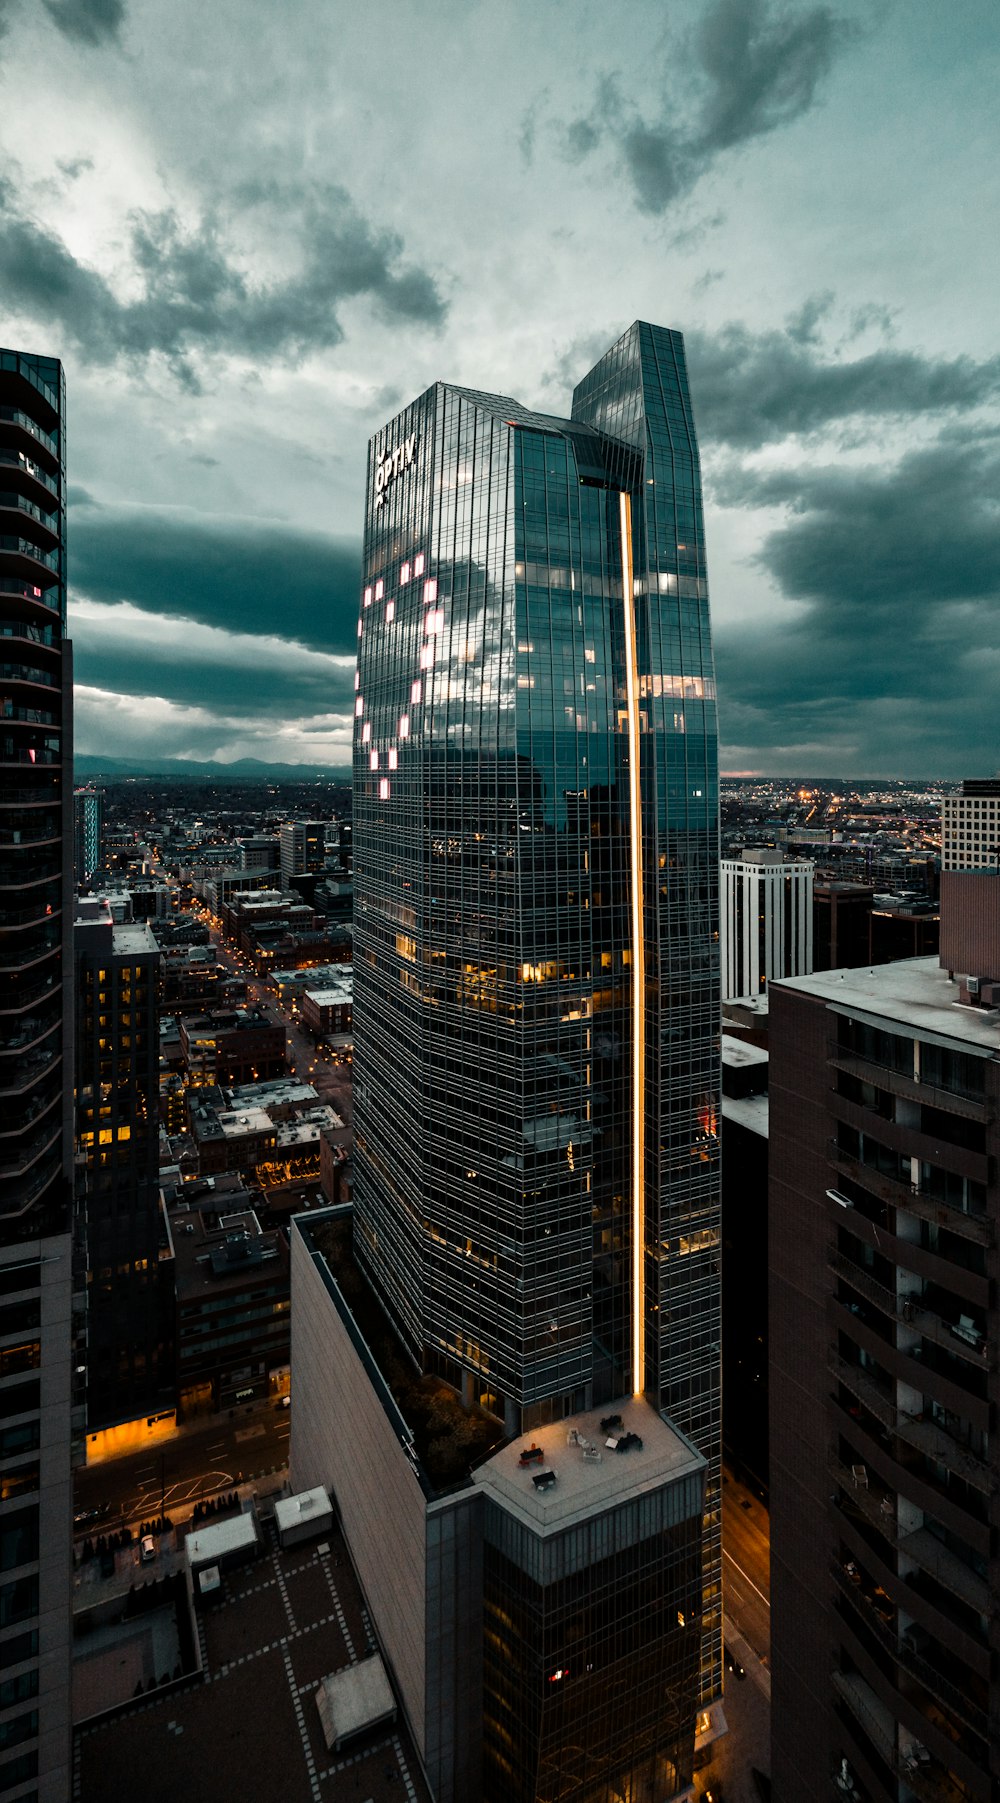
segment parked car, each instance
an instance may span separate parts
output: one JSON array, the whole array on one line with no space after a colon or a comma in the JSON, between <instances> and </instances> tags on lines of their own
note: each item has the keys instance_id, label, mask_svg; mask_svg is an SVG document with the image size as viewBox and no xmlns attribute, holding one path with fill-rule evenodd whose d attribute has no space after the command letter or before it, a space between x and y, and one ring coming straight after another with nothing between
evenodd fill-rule
<instances>
[{"instance_id":1,"label":"parked car","mask_svg":"<svg viewBox=\"0 0 1000 1803\"><path fill-rule=\"evenodd\" d=\"M152 1534L148 1534L142 1537L140 1544L140 1557L143 1564L155 1561L157 1554L156 1540Z\"/></svg>"},{"instance_id":2,"label":"parked car","mask_svg":"<svg viewBox=\"0 0 1000 1803\"><path fill-rule=\"evenodd\" d=\"M737 1680L744 1680L746 1675L745 1668L738 1660L730 1647L727 1644L724 1648L724 1657L726 1669L731 1672Z\"/></svg>"}]
</instances>

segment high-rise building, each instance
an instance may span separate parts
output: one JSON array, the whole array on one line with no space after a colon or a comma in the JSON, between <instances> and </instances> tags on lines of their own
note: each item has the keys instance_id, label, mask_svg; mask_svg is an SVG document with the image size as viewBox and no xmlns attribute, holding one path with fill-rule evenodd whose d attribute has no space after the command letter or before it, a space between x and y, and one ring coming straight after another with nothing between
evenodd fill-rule
<instances>
[{"instance_id":1,"label":"high-rise building","mask_svg":"<svg viewBox=\"0 0 1000 1803\"><path fill-rule=\"evenodd\" d=\"M578 386L569 420L533 412L513 400L437 383L371 442L356 706L355 803L355 1255L411 1360L504 1424L507 1436L583 1433L587 1411L612 1414L623 1397L653 1446L667 1424L706 1461L703 1604L693 1624L690 1601L630 1635L624 1615L665 1582L667 1548L632 1519L620 1589L601 1630L582 1602L574 1627L528 1527L503 1529L493 1511L511 1507L506 1465L482 1466L476 1481L490 1492L485 1560L484 1795L535 1799L633 1793L666 1798L689 1772L697 1699L707 1712L721 1693L719 1192L718 799L716 731L698 458L680 334L636 322ZM600 1534L590 1534L611 1501L597 1482L574 1501L581 1539L569 1565L597 1595ZM657 1727L650 1674L671 1669L671 1702ZM669 1640L679 1625L701 1655L700 1681ZM634 1697L617 1726L613 1697ZM537 1717L535 1682L550 1701Z\"/></svg>"},{"instance_id":2,"label":"high-rise building","mask_svg":"<svg viewBox=\"0 0 1000 1803\"><path fill-rule=\"evenodd\" d=\"M845 881L826 874L813 888L813 969L817 971L867 964L872 961L872 913L874 890L871 885Z\"/></svg>"},{"instance_id":3,"label":"high-rise building","mask_svg":"<svg viewBox=\"0 0 1000 1803\"><path fill-rule=\"evenodd\" d=\"M1000 892L993 872L943 873L941 957L813 975L773 986L770 993L770 1430L772 1726L774 1803L828 1795L866 1803L988 1803L1000 1793L1000 1700L996 1604L1000 1575L1000 1462L995 1431L1000 1363L997 1246L1000 1091Z\"/></svg>"},{"instance_id":4,"label":"high-rise building","mask_svg":"<svg viewBox=\"0 0 1000 1803\"><path fill-rule=\"evenodd\" d=\"M76 885L83 886L89 883L103 863L103 791L91 787L75 788L73 798L74 828L74 859Z\"/></svg>"},{"instance_id":5,"label":"high-rise building","mask_svg":"<svg viewBox=\"0 0 1000 1803\"><path fill-rule=\"evenodd\" d=\"M4 643L0 715L0 1470L0 1792L13 1803L28 1797L59 1803L70 1793L71 1448L83 1422L73 1380L78 1267L74 1258L72 1172L72 885L71 656L65 634L65 395L62 368L56 360L5 350L0 352L0 610Z\"/></svg>"},{"instance_id":6,"label":"high-rise building","mask_svg":"<svg viewBox=\"0 0 1000 1803\"><path fill-rule=\"evenodd\" d=\"M722 990L723 998L761 994L772 979L809 973L812 969L814 863L807 861L786 861L781 851L750 849L737 858L722 860L720 907Z\"/></svg>"},{"instance_id":7,"label":"high-rise building","mask_svg":"<svg viewBox=\"0 0 1000 1803\"><path fill-rule=\"evenodd\" d=\"M281 824L279 834L282 883L286 889L296 876L316 875L323 870L326 860L326 834L329 824L324 821L288 821Z\"/></svg>"},{"instance_id":8,"label":"high-rise building","mask_svg":"<svg viewBox=\"0 0 1000 1803\"><path fill-rule=\"evenodd\" d=\"M108 1444L96 1436L172 1408L175 1388L174 1303L169 1238L161 1212L158 1155L159 1038L158 1007L159 947L148 924L115 925L106 901L82 899L76 907L77 1006L76 1115L88 1268L87 1353L87 1414L88 1450Z\"/></svg>"},{"instance_id":9,"label":"high-rise building","mask_svg":"<svg viewBox=\"0 0 1000 1803\"><path fill-rule=\"evenodd\" d=\"M942 802L942 871L970 871L1000 868L1000 776L989 779L968 779L963 782L961 795L945 797Z\"/></svg>"}]
</instances>

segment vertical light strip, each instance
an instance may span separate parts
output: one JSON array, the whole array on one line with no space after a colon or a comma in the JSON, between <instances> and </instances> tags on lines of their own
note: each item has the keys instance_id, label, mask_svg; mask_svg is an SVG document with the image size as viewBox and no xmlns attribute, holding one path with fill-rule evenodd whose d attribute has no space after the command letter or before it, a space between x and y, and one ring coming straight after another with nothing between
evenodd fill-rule
<instances>
[{"instance_id":1,"label":"vertical light strip","mask_svg":"<svg viewBox=\"0 0 1000 1803\"><path fill-rule=\"evenodd\" d=\"M645 1213L645 965L643 886L643 843L639 753L640 745L639 690L633 579L631 497L624 491L619 495L629 759L630 882L632 955L632 1347L633 1391L638 1396L644 1389L645 1272L644 1267Z\"/></svg>"}]
</instances>

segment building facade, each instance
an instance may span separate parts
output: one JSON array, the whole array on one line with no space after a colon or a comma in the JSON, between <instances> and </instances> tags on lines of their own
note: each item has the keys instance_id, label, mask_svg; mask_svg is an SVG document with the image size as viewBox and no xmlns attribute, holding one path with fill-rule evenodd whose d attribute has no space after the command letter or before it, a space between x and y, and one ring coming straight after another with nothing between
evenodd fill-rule
<instances>
[{"instance_id":1,"label":"building facade","mask_svg":"<svg viewBox=\"0 0 1000 1803\"><path fill-rule=\"evenodd\" d=\"M161 953L149 925L115 925L104 902L84 899L78 903L75 936L77 975L77 1138L85 1214L88 1275L87 1346L87 1410L88 1450L100 1449L103 1431L169 1409L174 1405L173 1266L159 1192L159 1073L158 986Z\"/></svg>"},{"instance_id":2,"label":"building facade","mask_svg":"<svg viewBox=\"0 0 1000 1803\"><path fill-rule=\"evenodd\" d=\"M355 909L355 1240L357 1257L413 1361L504 1422L511 1437L635 1394L666 1415L707 1459L702 1703L721 1694L719 1204L718 823L717 745L698 458L680 334L637 322L577 387L569 420L534 413L507 398L436 384L379 433L370 448L356 707L354 835Z\"/></svg>"},{"instance_id":3,"label":"building facade","mask_svg":"<svg viewBox=\"0 0 1000 1803\"><path fill-rule=\"evenodd\" d=\"M770 1204L772 1769L775 1803L831 1794L869 1803L989 1803L1000 1791L1000 1643L997 1620L1000 1472L995 1436L1000 1340L996 1300L1000 1085L1000 1029L995 1011L977 1000L1000 965L1000 891L994 891L988 945L980 898L973 897L966 914L981 936L963 950L959 922L948 933L953 972L928 959L799 979L771 989Z\"/></svg>"},{"instance_id":4,"label":"building facade","mask_svg":"<svg viewBox=\"0 0 1000 1803\"><path fill-rule=\"evenodd\" d=\"M78 886L86 886L103 865L103 791L89 787L75 789L73 797L74 837L74 862L75 880Z\"/></svg>"},{"instance_id":5,"label":"building facade","mask_svg":"<svg viewBox=\"0 0 1000 1803\"><path fill-rule=\"evenodd\" d=\"M0 1472L0 1790L5 1798L61 1803L71 1789L70 1735L71 1455L74 1439L82 1445L82 1383L74 1390L74 1342L81 1333L85 1271L73 1245L72 1118L73 1069L72 948L73 824L71 750L71 652L65 635L65 388L59 362L3 349L0 353L0 614L3 642L0 676Z\"/></svg>"},{"instance_id":6,"label":"building facade","mask_svg":"<svg viewBox=\"0 0 1000 1803\"><path fill-rule=\"evenodd\" d=\"M279 832L280 867L283 887L287 888L296 876L319 873L326 863L326 843L327 821L289 821L281 824Z\"/></svg>"},{"instance_id":7,"label":"building facade","mask_svg":"<svg viewBox=\"0 0 1000 1803\"><path fill-rule=\"evenodd\" d=\"M722 989L724 999L761 994L772 979L811 973L813 966L813 863L786 861L780 851L748 850L739 859L723 859L721 866L720 927L721 939Z\"/></svg>"},{"instance_id":8,"label":"building facade","mask_svg":"<svg viewBox=\"0 0 1000 1803\"><path fill-rule=\"evenodd\" d=\"M942 871L974 871L1000 868L1000 776L990 779L969 779L963 782L961 795L946 797L942 800Z\"/></svg>"}]
</instances>

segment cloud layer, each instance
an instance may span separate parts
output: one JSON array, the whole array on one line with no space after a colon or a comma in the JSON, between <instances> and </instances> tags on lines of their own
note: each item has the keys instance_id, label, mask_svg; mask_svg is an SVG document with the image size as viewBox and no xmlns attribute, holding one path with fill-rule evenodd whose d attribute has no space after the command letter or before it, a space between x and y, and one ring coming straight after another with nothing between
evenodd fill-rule
<instances>
[{"instance_id":1,"label":"cloud layer","mask_svg":"<svg viewBox=\"0 0 1000 1803\"><path fill-rule=\"evenodd\" d=\"M363 296L381 317L437 329L446 317L446 304L431 274L406 260L399 236L366 220L341 185L322 182L303 183L292 194L273 182L246 185L231 206L209 206L187 223L173 206L156 211L134 210L128 218L125 278L139 292L134 298L98 270L75 257L61 238L29 215L10 178L0 186L0 279L9 309L32 317L97 365L162 357L187 388L196 390L201 357L299 361L310 351L328 351L345 337L338 310L345 301ZM289 274L253 273L242 245L273 232L284 242L293 223Z\"/></svg>"},{"instance_id":2,"label":"cloud layer","mask_svg":"<svg viewBox=\"0 0 1000 1803\"><path fill-rule=\"evenodd\" d=\"M563 122L559 128L567 160L578 162L607 147L628 181L640 210L659 215L692 189L722 155L791 123L810 110L837 54L854 34L828 6L774 7L765 0L716 0L705 10L685 49L670 45L659 73L660 103L647 114L628 97L633 84L620 74L601 78L590 109Z\"/></svg>"},{"instance_id":3,"label":"cloud layer","mask_svg":"<svg viewBox=\"0 0 1000 1803\"><path fill-rule=\"evenodd\" d=\"M786 508L786 522L766 535L755 559L785 598L804 604L775 631L762 621L717 635L717 664L732 760L780 770L811 747L828 762L810 765L813 772L848 768L856 774L960 774L968 764L988 770L996 764L996 706L1000 645L1000 439L992 433L951 427L930 445L903 456L894 466L769 473L735 472L724 486L723 497L730 505Z\"/></svg>"}]
</instances>

